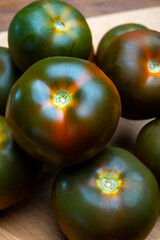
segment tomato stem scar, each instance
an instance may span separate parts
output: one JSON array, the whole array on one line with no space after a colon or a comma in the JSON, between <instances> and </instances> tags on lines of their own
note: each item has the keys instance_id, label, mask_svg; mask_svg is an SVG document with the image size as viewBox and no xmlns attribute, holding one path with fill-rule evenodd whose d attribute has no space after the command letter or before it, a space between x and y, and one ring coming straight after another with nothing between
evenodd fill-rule
<instances>
[{"instance_id":1,"label":"tomato stem scar","mask_svg":"<svg viewBox=\"0 0 160 240\"><path fill-rule=\"evenodd\" d=\"M97 178L97 183L99 188L100 188L103 193L110 194L116 193L118 192L122 182L118 177L117 175L112 172L110 173L107 172L102 175L98 177L100 178L98 180Z\"/></svg>"},{"instance_id":2,"label":"tomato stem scar","mask_svg":"<svg viewBox=\"0 0 160 240\"><path fill-rule=\"evenodd\" d=\"M69 94L65 91L60 91L56 93L53 99L53 103L58 106L61 107L63 107L67 105L70 101L70 99L71 99Z\"/></svg>"},{"instance_id":3,"label":"tomato stem scar","mask_svg":"<svg viewBox=\"0 0 160 240\"><path fill-rule=\"evenodd\" d=\"M66 24L63 22L65 21L63 21L59 19L55 21L54 24L55 28L60 31L65 31L67 28Z\"/></svg>"},{"instance_id":4,"label":"tomato stem scar","mask_svg":"<svg viewBox=\"0 0 160 240\"><path fill-rule=\"evenodd\" d=\"M158 73L160 70L160 61L159 61L155 59L151 59L148 61L148 65L147 63L149 71L153 73Z\"/></svg>"}]
</instances>

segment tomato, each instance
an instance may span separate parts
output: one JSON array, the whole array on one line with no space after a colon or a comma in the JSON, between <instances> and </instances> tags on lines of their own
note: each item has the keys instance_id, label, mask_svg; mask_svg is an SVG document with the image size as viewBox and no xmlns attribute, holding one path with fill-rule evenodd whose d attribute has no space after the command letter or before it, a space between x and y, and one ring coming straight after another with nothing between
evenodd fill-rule
<instances>
[{"instance_id":1,"label":"tomato","mask_svg":"<svg viewBox=\"0 0 160 240\"><path fill-rule=\"evenodd\" d=\"M93 45L92 46L91 51L89 57L88 56L88 61L94 62L95 55Z\"/></svg>"},{"instance_id":2,"label":"tomato","mask_svg":"<svg viewBox=\"0 0 160 240\"><path fill-rule=\"evenodd\" d=\"M13 62L12 60L8 49L3 47L0 47L0 114L3 115L5 114L6 105L9 93L12 87L18 78L20 77L21 73L17 68Z\"/></svg>"},{"instance_id":3,"label":"tomato","mask_svg":"<svg viewBox=\"0 0 160 240\"><path fill-rule=\"evenodd\" d=\"M137 31L128 32L114 39L112 43L109 46L107 51L104 55L105 60L101 63L100 67L115 84L120 94L122 102L122 116L132 119L143 119L155 117L160 115L160 110L159 106L160 98L160 33L158 32L146 29L136 30Z\"/></svg>"},{"instance_id":4,"label":"tomato","mask_svg":"<svg viewBox=\"0 0 160 240\"><path fill-rule=\"evenodd\" d=\"M146 237L152 229L158 217L160 205L159 196L159 190L157 182L152 173L135 157L130 153L122 149L111 147L107 147L91 160L87 162L69 169L61 170L54 181L52 192L52 207L57 221L63 232L69 240L104 240L108 239L113 240L141 240L146 238Z\"/></svg>"},{"instance_id":5,"label":"tomato","mask_svg":"<svg viewBox=\"0 0 160 240\"><path fill-rule=\"evenodd\" d=\"M113 28L104 35L99 44L96 56L96 62L98 66L104 61L104 56L106 52L108 47L115 38L127 32L128 32L140 29L145 29L146 27L142 25L134 23L126 23L128 24L123 24L115 27Z\"/></svg>"},{"instance_id":6,"label":"tomato","mask_svg":"<svg viewBox=\"0 0 160 240\"><path fill-rule=\"evenodd\" d=\"M4 209L14 204L27 197L33 190L37 184L41 174L41 167L39 163L26 155L15 142L10 134L9 130L4 117L0 116L0 210Z\"/></svg>"},{"instance_id":7,"label":"tomato","mask_svg":"<svg viewBox=\"0 0 160 240\"><path fill-rule=\"evenodd\" d=\"M159 142L160 138L160 119L155 119L144 126L138 135L136 142L135 149L135 153L140 160L153 172L159 183L160 186L160 146Z\"/></svg>"},{"instance_id":8,"label":"tomato","mask_svg":"<svg viewBox=\"0 0 160 240\"><path fill-rule=\"evenodd\" d=\"M92 43L92 39L90 30L88 25L84 17L78 10L74 8L70 5L64 2L60 1L47 0L49 1L37 1L32 3L28 5L24 8L19 11L13 19L10 25L9 30L9 38L8 36L9 44L9 48L14 61L19 68L24 71L30 66L34 63L41 59L52 56L65 56L76 57L84 59L88 59L91 51Z\"/></svg>"},{"instance_id":9,"label":"tomato","mask_svg":"<svg viewBox=\"0 0 160 240\"><path fill-rule=\"evenodd\" d=\"M40 61L27 70L13 87L8 102L6 113L7 122L11 129L12 134L20 146L29 154L38 159L41 159L55 165L63 167L67 167L78 163L87 160L98 152L110 139L116 129L121 111L121 107L120 98L117 90L110 79L96 66L90 62L76 58L62 57L52 57Z\"/></svg>"}]
</instances>

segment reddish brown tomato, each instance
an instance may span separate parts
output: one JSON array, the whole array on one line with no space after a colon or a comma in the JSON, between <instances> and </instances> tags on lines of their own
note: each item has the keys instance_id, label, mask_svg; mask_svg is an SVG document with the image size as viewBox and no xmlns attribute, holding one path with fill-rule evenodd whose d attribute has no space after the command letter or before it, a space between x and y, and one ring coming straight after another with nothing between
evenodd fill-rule
<instances>
[{"instance_id":1,"label":"reddish brown tomato","mask_svg":"<svg viewBox=\"0 0 160 240\"><path fill-rule=\"evenodd\" d=\"M113 28L104 35L99 44L96 56L96 63L98 66L104 61L104 57L108 47L115 38L127 32L128 32L140 29L145 29L146 27L142 25L134 23L126 23L128 24L123 24L115 27Z\"/></svg>"},{"instance_id":2,"label":"reddish brown tomato","mask_svg":"<svg viewBox=\"0 0 160 240\"><path fill-rule=\"evenodd\" d=\"M4 209L11 206L11 205L15 204L25 198L33 191L39 180L41 173L41 167L39 163L25 154L17 144L16 144L11 135L5 120L4 117L0 116L0 210Z\"/></svg>"},{"instance_id":3,"label":"reddish brown tomato","mask_svg":"<svg viewBox=\"0 0 160 240\"><path fill-rule=\"evenodd\" d=\"M130 153L122 149L109 147L106 148L89 161L69 169L61 170L57 176L53 185L52 194L52 207L57 221L63 232L69 240L144 240L152 229L158 217L160 207L159 190L157 182L155 178L148 168L143 165L139 160Z\"/></svg>"},{"instance_id":4,"label":"reddish brown tomato","mask_svg":"<svg viewBox=\"0 0 160 240\"><path fill-rule=\"evenodd\" d=\"M99 66L115 84L120 94L122 102L122 116L132 119L142 119L160 116L160 110L159 106L160 100L160 33L158 32L146 29L141 29L123 34L113 40L109 46L105 54L103 63L102 61Z\"/></svg>"},{"instance_id":5,"label":"reddish brown tomato","mask_svg":"<svg viewBox=\"0 0 160 240\"><path fill-rule=\"evenodd\" d=\"M88 61L75 58L59 57L54 57L45 59L35 64L25 72L14 86L9 97L6 113L7 122L15 139L23 149L34 157L62 167L67 167L84 161L95 155L110 139L116 128L121 111L121 107L120 98L117 90L112 82L98 67Z\"/></svg>"},{"instance_id":6,"label":"reddish brown tomato","mask_svg":"<svg viewBox=\"0 0 160 240\"><path fill-rule=\"evenodd\" d=\"M88 59L91 51L92 45L92 38L90 30L88 25L83 15L76 9L70 5L62 1L52 0L43 0L41 1L36 1L28 5L22 9L16 14L11 23L9 28L8 37L9 47L12 57L18 68L24 71L34 63L44 58L54 56L65 56L76 57L84 59Z\"/></svg>"}]
</instances>

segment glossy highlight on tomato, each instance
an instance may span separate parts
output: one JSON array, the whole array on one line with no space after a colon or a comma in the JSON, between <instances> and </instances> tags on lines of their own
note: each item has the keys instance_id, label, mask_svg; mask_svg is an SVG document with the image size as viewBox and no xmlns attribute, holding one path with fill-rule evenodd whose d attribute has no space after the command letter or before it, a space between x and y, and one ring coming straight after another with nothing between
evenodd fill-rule
<instances>
[{"instance_id":1,"label":"glossy highlight on tomato","mask_svg":"<svg viewBox=\"0 0 160 240\"><path fill-rule=\"evenodd\" d=\"M98 66L101 65L101 62L105 61L104 57L108 47L115 38L127 32L128 32L140 29L146 29L146 27L140 24L132 23L128 23L124 24L117 26L113 28L104 35L100 42L98 46L98 48L96 56L96 63Z\"/></svg>"},{"instance_id":2,"label":"glossy highlight on tomato","mask_svg":"<svg viewBox=\"0 0 160 240\"><path fill-rule=\"evenodd\" d=\"M0 116L0 210L4 209L11 206L11 205L15 204L25 198L33 191L39 180L41 173L41 167L39 163L35 160L26 155L15 142L12 137L9 130L4 117Z\"/></svg>"},{"instance_id":3,"label":"glossy highlight on tomato","mask_svg":"<svg viewBox=\"0 0 160 240\"><path fill-rule=\"evenodd\" d=\"M97 66L87 61L76 58L62 57L52 57L40 61L27 70L14 86L9 97L6 113L7 122L15 139L22 148L29 154L34 157L48 162L61 167L68 167L87 160L103 148L111 138L117 126L121 110L121 104L119 95L117 90L112 82Z\"/></svg>"},{"instance_id":4,"label":"glossy highlight on tomato","mask_svg":"<svg viewBox=\"0 0 160 240\"><path fill-rule=\"evenodd\" d=\"M8 48L0 47L0 114L4 116L5 112L7 101L9 94L10 91L12 87L19 77L20 77L21 73L17 68L13 62L9 51Z\"/></svg>"},{"instance_id":5,"label":"glossy highlight on tomato","mask_svg":"<svg viewBox=\"0 0 160 240\"><path fill-rule=\"evenodd\" d=\"M160 98L160 33L152 30L146 29L142 29L140 30L132 31L121 35L113 40L113 41L109 46L104 56L104 60L99 66L114 83L116 86L120 94L122 102L122 116L131 119L144 119L156 117L160 116L160 110L159 106Z\"/></svg>"},{"instance_id":6,"label":"glossy highlight on tomato","mask_svg":"<svg viewBox=\"0 0 160 240\"><path fill-rule=\"evenodd\" d=\"M156 119L154 120L153 120L144 126L138 135L137 138L135 146L135 153L138 158L152 171L156 178L160 186L160 142L160 119Z\"/></svg>"},{"instance_id":7,"label":"glossy highlight on tomato","mask_svg":"<svg viewBox=\"0 0 160 240\"><path fill-rule=\"evenodd\" d=\"M104 240L108 239L113 240L144 240L152 229L155 224L159 214L160 205L159 196L159 190L157 182L151 171L134 156L125 150L112 147L107 147L97 155L94 158L87 162L69 169L64 169L59 172L54 182L52 192L52 207L57 221L62 231L69 240Z\"/></svg>"},{"instance_id":8,"label":"glossy highlight on tomato","mask_svg":"<svg viewBox=\"0 0 160 240\"><path fill-rule=\"evenodd\" d=\"M70 5L64 2L55 0L43 0L41 1L37 1L30 4L25 7L18 12L13 19L10 25L8 35L9 48L14 61L19 68L24 71L30 66L34 63L44 58L54 56L67 56L80 58L84 59L88 59L91 51L92 45L92 38L90 30L88 25L84 17L78 10L74 8Z\"/></svg>"}]
</instances>

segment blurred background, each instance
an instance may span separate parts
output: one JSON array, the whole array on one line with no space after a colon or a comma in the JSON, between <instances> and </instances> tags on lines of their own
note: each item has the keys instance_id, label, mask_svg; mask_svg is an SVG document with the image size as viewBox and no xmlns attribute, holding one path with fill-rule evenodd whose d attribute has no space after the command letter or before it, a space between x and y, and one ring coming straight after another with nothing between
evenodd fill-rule
<instances>
[{"instance_id":1,"label":"blurred background","mask_svg":"<svg viewBox=\"0 0 160 240\"><path fill-rule=\"evenodd\" d=\"M78 0L65 0L70 4L71 4L75 7L82 12L85 17L90 17L118 12L123 11L135 9L151 7L160 5L160 0L134 0L132 1L126 0ZM16 12L29 3L33 1L31 0L0 0L0 20L1 18L0 25L0 31L6 31L8 28L10 22Z\"/></svg>"}]
</instances>

